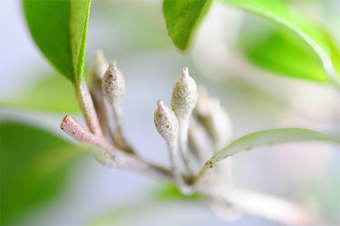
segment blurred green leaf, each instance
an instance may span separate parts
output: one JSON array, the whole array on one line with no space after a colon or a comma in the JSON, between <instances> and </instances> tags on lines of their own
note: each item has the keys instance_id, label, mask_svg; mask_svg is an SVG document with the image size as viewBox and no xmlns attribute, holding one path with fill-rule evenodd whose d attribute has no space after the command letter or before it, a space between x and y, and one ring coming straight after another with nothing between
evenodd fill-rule
<instances>
[{"instance_id":1,"label":"blurred green leaf","mask_svg":"<svg viewBox=\"0 0 340 226\"><path fill-rule=\"evenodd\" d=\"M85 56L86 38L88 21L90 6L90 0L65 0L61 1L49 0L34 1L28 0L23 0L23 6L27 22L32 35L36 43L45 56L59 72L65 76L74 84L81 84L81 80L83 79L83 68Z\"/></svg>"},{"instance_id":2,"label":"blurred green leaf","mask_svg":"<svg viewBox=\"0 0 340 226\"><path fill-rule=\"evenodd\" d=\"M339 193L340 189L340 168L338 162L335 162L334 166L329 168L329 172L327 172L325 176L316 184L312 190L315 196L318 208L318 209L324 218L338 220L339 215L340 211L340 197Z\"/></svg>"},{"instance_id":3,"label":"blurred green leaf","mask_svg":"<svg viewBox=\"0 0 340 226\"><path fill-rule=\"evenodd\" d=\"M136 217L138 219L137 222L143 221L144 217L140 218L142 216L148 216L153 212L158 210L168 203L179 202L183 202L191 200L205 200L201 195L195 194L187 196L183 195L174 184L170 183L162 183L162 185L151 191L151 195L150 199L146 193L144 196L145 200L136 200L128 206L123 206L118 209L113 209L106 213L102 213L91 221L88 225L95 226L131 225L131 222L129 220L133 219L135 221ZM153 223L157 217L156 215L154 219ZM181 216L179 216L172 216L177 218ZM160 217L162 220L162 216L157 216Z\"/></svg>"},{"instance_id":4,"label":"blurred green leaf","mask_svg":"<svg viewBox=\"0 0 340 226\"><path fill-rule=\"evenodd\" d=\"M335 44L331 42L325 35L325 31L317 23L307 20L299 13L294 12L288 1L280 0L255 0L251 1L247 0L223 0L224 3L237 7L245 11L265 19L279 26L286 34L281 33L269 35L267 44L263 39L263 42L253 43L252 47L247 46L245 51L254 62L266 68L285 75L302 78L306 78L314 80L325 81L321 68L328 77L328 80L332 80L336 85L340 86L339 79L339 75L332 64L339 55L334 53ZM299 40L306 43L309 50L304 46L296 46ZM301 59L301 64L300 69L295 61L297 59ZM310 73L313 68L317 68L314 73ZM264 64L266 60L269 60L268 65ZM254 35L253 33L249 36L250 40ZM331 45L333 46L333 51L330 51ZM317 65L311 66L310 62ZM284 54L280 60L280 54ZM292 40L292 38L297 39L298 41ZM288 33L290 37L286 39Z\"/></svg>"},{"instance_id":5,"label":"blurred green leaf","mask_svg":"<svg viewBox=\"0 0 340 226\"><path fill-rule=\"evenodd\" d=\"M308 79L324 82L329 81L329 80L323 68L318 59L308 46L295 38L290 34L281 29L277 29L254 22L255 21L246 20L241 26L239 43L243 52L252 62L261 67L274 72L285 76Z\"/></svg>"},{"instance_id":6,"label":"blurred green leaf","mask_svg":"<svg viewBox=\"0 0 340 226\"><path fill-rule=\"evenodd\" d=\"M316 131L306 129L294 128L283 128L281 129L275 129L262 131L249 134L238 139L234 141L229 145L225 148L217 153L209 160L207 162L202 169L201 174L206 174L209 170L215 166L221 161L231 156L240 152L250 150L257 147L274 145L293 142L312 141L322 141L335 142L340 144L340 141L333 138L329 136Z\"/></svg>"},{"instance_id":7,"label":"blurred green leaf","mask_svg":"<svg viewBox=\"0 0 340 226\"><path fill-rule=\"evenodd\" d=\"M163 0L163 13L165 18L166 26L169 35L175 44L179 49L184 51L189 49L191 46L192 40L202 20L206 14L213 0Z\"/></svg>"},{"instance_id":8,"label":"blurred green leaf","mask_svg":"<svg viewBox=\"0 0 340 226\"><path fill-rule=\"evenodd\" d=\"M176 206L181 206L186 203L190 203L190 200L175 200L171 199L159 200L153 200L145 199L147 200L137 199L125 206L121 204L119 208L115 207L107 212L103 211L91 221L88 225L91 226L107 226L140 225L178 225L176 223L181 222L179 225L185 225L188 220L191 221L198 218L196 212L181 213L183 212L174 212L170 211L174 208L174 203L176 203ZM165 219L167 223L163 223ZM166 220L171 220L169 222Z\"/></svg>"},{"instance_id":9,"label":"blurred green leaf","mask_svg":"<svg viewBox=\"0 0 340 226\"><path fill-rule=\"evenodd\" d=\"M65 185L67 176L71 169L73 163L81 153L80 147L69 143L45 131L26 125L14 123L0 123L1 139L1 208L1 225L7 225L19 219L29 211L49 201L59 193Z\"/></svg>"},{"instance_id":10,"label":"blurred green leaf","mask_svg":"<svg viewBox=\"0 0 340 226\"><path fill-rule=\"evenodd\" d=\"M326 39L329 46L330 53L331 55L331 59L334 66L337 71L340 72L340 49L336 46L335 42L336 43L334 39L329 33L325 31L324 34Z\"/></svg>"},{"instance_id":11,"label":"blurred green leaf","mask_svg":"<svg viewBox=\"0 0 340 226\"><path fill-rule=\"evenodd\" d=\"M65 112L69 113L80 112L79 106L76 99L74 90L71 84L63 78L58 75L53 75L44 77L31 87L29 90L22 93L17 97L9 100L2 101L0 106L11 107L15 107L33 110L53 112Z\"/></svg>"},{"instance_id":12,"label":"blurred green leaf","mask_svg":"<svg viewBox=\"0 0 340 226\"><path fill-rule=\"evenodd\" d=\"M173 47L172 41L168 37L164 21L155 18L163 17L163 12L159 8L159 4L145 4L145 1L98 1L91 5L91 24L96 24L96 35L102 37L107 37L104 39L100 39L101 42L96 45L105 51L106 55L117 55L117 51L120 52L120 58L124 55L129 56L136 53L136 51L150 51L157 49L169 48ZM114 38L119 39L119 43L114 44L105 42ZM122 34L123 38L116 37ZM89 33L90 37L93 35Z\"/></svg>"},{"instance_id":13,"label":"blurred green leaf","mask_svg":"<svg viewBox=\"0 0 340 226\"><path fill-rule=\"evenodd\" d=\"M138 210L135 206L133 207L123 207L119 209L112 210L109 212L98 216L89 223L88 226L119 226L126 225L126 219L131 219L131 215L135 214ZM141 207L139 206L140 210L141 209L147 208L145 206Z\"/></svg>"},{"instance_id":14,"label":"blurred green leaf","mask_svg":"<svg viewBox=\"0 0 340 226\"><path fill-rule=\"evenodd\" d=\"M158 200L162 201L167 200L182 199L186 199L203 200L204 198L198 194L186 195L184 195L179 191L177 185L165 183L154 192L153 193L155 198Z\"/></svg>"}]
</instances>

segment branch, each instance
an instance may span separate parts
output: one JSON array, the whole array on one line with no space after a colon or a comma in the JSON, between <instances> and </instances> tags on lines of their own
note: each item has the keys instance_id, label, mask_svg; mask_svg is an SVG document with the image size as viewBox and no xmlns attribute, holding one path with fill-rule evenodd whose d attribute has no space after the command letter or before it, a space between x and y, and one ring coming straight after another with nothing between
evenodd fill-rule
<instances>
[{"instance_id":1,"label":"branch","mask_svg":"<svg viewBox=\"0 0 340 226\"><path fill-rule=\"evenodd\" d=\"M140 174L165 180L173 181L173 177L170 171L158 166L148 163L133 155L126 153L121 150L117 148L112 144L108 142L106 138L101 135L95 135L88 131L81 125L70 115L66 115L63 120L60 127L63 131L76 140L82 143L87 143L92 144L105 150L96 150L92 153L97 160L104 165L108 167L114 167L128 170Z\"/></svg>"},{"instance_id":2,"label":"branch","mask_svg":"<svg viewBox=\"0 0 340 226\"><path fill-rule=\"evenodd\" d=\"M82 80L81 83L76 85L76 93L79 105L84 116L87 124L91 132L98 135L101 135L102 133L96 112L93 103L92 99L85 81Z\"/></svg>"},{"instance_id":3,"label":"branch","mask_svg":"<svg viewBox=\"0 0 340 226\"><path fill-rule=\"evenodd\" d=\"M91 94L95 110L97 114L101 128L105 137L109 137L110 135L107 117L105 109L104 96L102 89L102 79L106 70L108 67L108 63L104 56L102 51L101 50L97 50L93 61L90 68L90 94Z\"/></svg>"},{"instance_id":4,"label":"branch","mask_svg":"<svg viewBox=\"0 0 340 226\"><path fill-rule=\"evenodd\" d=\"M213 189L211 190L202 187L198 188L198 192L207 197L213 200L220 201L224 201L228 205L252 215L262 217L274 221L280 222L286 225L290 225L303 226L311 225L313 218L310 214L301 207L297 205L287 201L277 198L272 197L258 193L238 188L232 187L223 188L223 190L219 190Z\"/></svg>"},{"instance_id":5,"label":"branch","mask_svg":"<svg viewBox=\"0 0 340 226\"><path fill-rule=\"evenodd\" d=\"M196 192L209 199L219 201L224 201L226 205L229 205L250 214L281 222L285 224L303 226L308 225L312 219L309 214L297 205L280 199L252 192L237 188L230 187L224 188L219 190L212 186L200 185L196 187ZM99 162L108 167L114 167L123 169L143 175L164 180L171 182L175 182L174 178L170 172L163 168L146 162L138 158L137 156L126 153L117 148L106 140L103 136L93 134L82 126L70 115L66 115L63 120L60 127L63 131L81 143L89 143L101 148L100 150L97 149L93 151L93 155Z\"/></svg>"}]
</instances>

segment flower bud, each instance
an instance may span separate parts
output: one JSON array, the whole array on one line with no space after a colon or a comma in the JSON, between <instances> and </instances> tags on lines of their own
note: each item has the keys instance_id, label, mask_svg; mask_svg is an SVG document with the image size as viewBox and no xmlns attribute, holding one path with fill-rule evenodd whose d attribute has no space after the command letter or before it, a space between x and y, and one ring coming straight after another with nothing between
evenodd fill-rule
<instances>
[{"instance_id":1,"label":"flower bud","mask_svg":"<svg viewBox=\"0 0 340 226\"><path fill-rule=\"evenodd\" d=\"M188 142L189 146L192 151L198 158L198 159L202 165L214 155L214 146L208 133L205 128L198 120L191 116L190 121L189 131Z\"/></svg>"},{"instance_id":2,"label":"flower bud","mask_svg":"<svg viewBox=\"0 0 340 226\"><path fill-rule=\"evenodd\" d=\"M106 98L110 103L114 105L118 104L122 104L124 99L125 93L125 82L123 76L123 75L119 69L118 69L116 64L116 60L112 60L111 62L110 60L109 66L105 73L104 78L103 76L102 87L103 91Z\"/></svg>"},{"instance_id":3,"label":"flower bud","mask_svg":"<svg viewBox=\"0 0 340 226\"><path fill-rule=\"evenodd\" d=\"M199 120L205 127L213 143L215 153L223 148L227 145L229 140L231 136L232 128L230 119L227 113L223 108L220 103L220 101L216 98L209 96L204 89L200 89L199 92L197 105L195 109L196 114ZM218 180L221 186L230 186L232 183L232 158L225 160L225 163L217 166L217 172L216 176L222 179Z\"/></svg>"},{"instance_id":4,"label":"flower bud","mask_svg":"<svg viewBox=\"0 0 340 226\"><path fill-rule=\"evenodd\" d=\"M215 152L226 146L231 136L231 132L232 128L229 116L226 112L221 105L219 100L217 98L209 96L203 88L199 92L197 105L195 109L196 114L199 120L205 127L210 136L211 137L215 147Z\"/></svg>"},{"instance_id":5,"label":"flower bud","mask_svg":"<svg viewBox=\"0 0 340 226\"><path fill-rule=\"evenodd\" d=\"M102 79L105 73L105 72L109 65L103 54L102 50L97 50L93 61L90 68L90 92L96 112L99 119L99 121L102 131L103 131L105 135L108 131L107 117L106 115L104 103L104 96L102 88Z\"/></svg>"},{"instance_id":6,"label":"flower bud","mask_svg":"<svg viewBox=\"0 0 340 226\"><path fill-rule=\"evenodd\" d=\"M93 61L90 70L91 85L96 83L101 84L102 79L105 73L105 72L109 65L103 54L104 53L100 50L97 50L95 55L95 59Z\"/></svg>"},{"instance_id":7,"label":"flower bud","mask_svg":"<svg viewBox=\"0 0 340 226\"><path fill-rule=\"evenodd\" d=\"M178 122L176 116L172 110L168 107L167 107L161 99L157 103L158 106L154 114L154 122L158 132L167 142L173 141L177 139L178 135L178 128L179 130Z\"/></svg>"},{"instance_id":8,"label":"flower bud","mask_svg":"<svg viewBox=\"0 0 340 226\"><path fill-rule=\"evenodd\" d=\"M189 74L188 68L184 68L182 74L182 75L176 82L173 88L171 100L171 105L179 121L189 118L192 112L195 107L197 100L197 88L195 80L190 77Z\"/></svg>"}]
</instances>

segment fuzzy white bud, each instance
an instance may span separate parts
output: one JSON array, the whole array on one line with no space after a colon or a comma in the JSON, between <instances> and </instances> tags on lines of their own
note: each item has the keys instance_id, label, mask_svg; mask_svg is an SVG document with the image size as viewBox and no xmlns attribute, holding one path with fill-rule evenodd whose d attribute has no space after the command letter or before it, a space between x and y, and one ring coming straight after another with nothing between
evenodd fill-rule
<instances>
[{"instance_id":1,"label":"fuzzy white bud","mask_svg":"<svg viewBox=\"0 0 340 226\"><path fill-rule=\"evenodd\" d=\"M188 68L184 68L182 72L182 76L177 80L173 88L171 100L171 105L173 110L180 121L184 119L186 119L190 118L192 112L195 107L197 100L197 88L195 80L189 76L189 73Z\"/></svg>"},{"instance_id":2,"label":"fuzzy white bud","mask_svg":"<svg viewBox=\"0 0 340 226\"><path fill-rule=\"evenodd\" d=\"M104 96L102 88L102 79L105 73L105 72L109 65L103 54L102 50L97 50L95 54L95 57L91 65L90 70L90 92L99 121L102 130L105 135L108 131L107 117L106 115L104 103Z\"/></svg>"},{"instance_id":3,"label":"fuzzy white bud","mask_svg":"<svg viewBox=\"0 0 340 226\"><path fill-rule=\"evenodd\" d=\"M221 105L219 99L209 96L203 88L199 92L199 96L197 104L195 111L200 121L206 128L214 143L216 151L217 151L226 146L231 135L231 124L229 116L226 112Z\"/></svg>"},{"instance_id":4,"label":"fuzzy white bud","mask_svg":"<svg viewBox=\"0 0 340 226\"><path fill-rule=\"evenodd\" d=\"M110 60L109 66L105 73L104 78L103 76L102 87L103 91L106 98L110 103L114 105L118 104L119 105L123 103L125 94L125 89L126 89L124 80L123 75L119 69L118 69L116 64L116 60L112 60L111 62Z\"/></svg>"},{"instance_id":5,"label":"fuzzy white bud","mask_svg":"<svg viewBox=\"0 0 340 226\"><path fill-rule=\"evenodd\" d=\"M216 152L227 146L228 143L231 136L232 128L230 119L227 113L223 108L220 103L218 99L207 94L206 90L204 88L200 88L198 94L198 101L195 110L198 120L203 124L206 129L213 144L213 152L217 153ZM221 179L217 179L221 186L230 186L232 183L232 159L230 158L225 160L224 164L217 165L217 172L216 176ZM213 180L215 178L210 178Z\"/></svg>"},{"instance_id":6,"label":"fuzzy white bud","mask_svg":"<svg viewBox=\"0 0 340 226\"><path fill-rule=\"evenodd\" d=\"M91 84L96 80L100 81L100 83L109 65L106 59L103 54L103 51L99 50L97 50L95 54L95 57L90 68L90 76L92 81Z\"/></svg>"},{"instance_id":7,"label":"fuzzy white bud","mask_svg":"<svg viewBox=\"0 0 340 226\"><path fill-rule=\"evenodd\" d=\"M179 131L178 121L175 114L170 108L166 106L162 100L159 100L157 103L158 106L154 113L154 122L158 132L167 142L173 141L177 139L178 137L178 129Z\"/></svg>"},{"instance_id":8,"label":"fuzzy white bud","mask_svg":"<svg viewBox=\"0 0 340 226\"><path fill-rule=\"evenodd\" d=\"M192 188L188 187L185 182L182 176L180 164L180 157L178 147L178 142L177 142L179 134L179 124L176 116L172 109L166 106L162 100L159 100L157 103L158 106L154 114L154 122L158 132L166 141L168 146L172 168L172 172L175 180L180 190L184 194L192 194L193 192Z\"/></svg>"}]
</instances>

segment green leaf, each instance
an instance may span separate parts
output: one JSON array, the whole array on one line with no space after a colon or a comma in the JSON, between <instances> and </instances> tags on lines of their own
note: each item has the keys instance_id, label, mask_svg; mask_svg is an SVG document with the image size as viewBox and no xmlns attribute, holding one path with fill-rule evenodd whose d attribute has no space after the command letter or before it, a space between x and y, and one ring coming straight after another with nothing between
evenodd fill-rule
<instances>
[{"instance_id":1,"label":"green leaf","mask_svg":"<svg viewBox=\"0 0 340 226\"><path fill-rule=\"evenodd\" d=\"M246 20L241 25L239 43L242 50L246 57L250 59L256 65L284 76L307 79L323 82L328 82L329 80L319 60L308 45L295 37L291 33L287 32L283 29L276 28L265 24L259 23L253 20Z\"/></svg>"},{"instance_id":2,"label":"green leaf","mask_svg":"<svg viewBox=\"0 0 340 226\"><path fill-rule=\"evenodd\" d=\"M338 162L338 158L333 158L333 167L330 163L328 166L330 166L328 171L320 181L319 179L313 187L311 193L315 198L316 203L321 216L328 219L334 219L334 223L338 219L340 211L340 197L339 193L340 189L340 168Z\"/></svg>"},{"instance_id":3,"label":"green leaf","mask_svg":"<svg viewBox=\"0 0 340 226\"><path fill-rule=\"evenodd\" d=\"M67 176L71 169L71 166L80 154L80 147L69 143L45 131L26 125L14 123L0 123L1 137L1 225L7 225L17 221L31 210L47 202L60 193L66 182Z\"/></svg>"},{"instance_id":4,"label":"green leaf","mask_svg":"<svg viewBox=\"0 0 340 226\"><path fill-rule=\"evenodd\" d=\"M229 145L225 148L214 155L204 166L198 177L202 177L203 175L207 174L209 170L215 166L221 161L231 156L240 152L250 150L257 147L274 145L292 142L313 141L326 141L335 142L340 144L340 141L333 138L327 135L312 130L295 128L284 128L282 129L275 129L257 132L247 135L236 140Z\"/></svg>"},{"instance_id":5,"label":"green leaf","mask_svg":"<svg viewBox=\"0 0 340 226\"><path fill-rule=\"evenodd\" d=\"M146 200L138 199L131 202L125 202L125 204L120 205L119 208L113 208L108 211L101 211L99 215L94 217L94 219L90 221L89 226L115 226L148 225L188 225L188 221L192 222L191 225L214 225L213 223L209 224L202 224L198 218L197 211L190 211L183 213L184 208L183 205L187 206L189 208L193 206L186 200L168 200L157 202L150 200ZM182 210L173 211L180 206Z\"/></svg>"},{"instance_id":6,"label":"green leaf","mask_svg":"<svg viewBox=\"0 0 340 226\"><path fill-rule=\"evenodd\" d=\"M314 57L318 66L324 70L329 79L333 81L340 88L339 75L332 64L338 56L334 50L335 47L331 50L330 42L323 29L316 23L307 20L300 15L302 14L295 13L289 5L287 1L281 0L273 0L269 1L263 0L255 0L251 1L247 0L223 0L223 2L265 19L277 25L286 32L290 32L290 36L305 42L310 50L308 51L315 56L310 56L311 60ZM317 73L307 74L308 70L302 74L298 71L294 71L294 68L290 68L283 72L284 63L281 63L274 71L288 73L290 76L307 78L317 80L326 80L321 78L322 74L318 68ZM263 58L259 60L262 67L265 60L269 58L267 55L264 59L265 52L259 57ZM260 51L268 50L269 46L257 49ZM274 46L270 43L270 47ZM275 69L273 68L267 68L273 70ZM295 58L291 59L295 61ZM301 65L302 67L307 65Z\"/></svg>"},{"instance_id":7,"label":"green leaf","mask_svg":"<svg viewBox=\"0 0 340 226\"><path fill-rule=\"evenodd\" d=\"M201 200L205 199L203 197L198 194L186 195L184 195L179 191L177 186L173 184L165 183L155 191L153 193L154 196L157 200L162 201L168 200L183 199Z\"/></svg>"},{"instance_id":8,"label":"green leaf","mask_svg":"<svg viewBox=\"0 0 340 226\"><path fill-rule=\"evenodd\" d=\"M169 35L175 44L179 49L183 51L188 50L191 46L192 40L194 36L196 31L207 12L210 7L212 0L163 0L163 13L165 18L166 26Z\"/></svg>"},{"instance_id":9,"label":"green leaf","mask_svg":"<svg viewBox=\"0 0 340 226\"><path fill-rule=\"evenodd\" d=\"M32 110L51 112L63 112L71 113L80 112L79 106L76 99L74 90L71 84L59 75L49 75L36 82L30 89L19 94L19 96L13 99L5 100L0 103L2 107L14 107Z\"/></svg>"},{"instance_id":10,"label":"green leaf","mask_svg":"<svg viewBox=\"0 0 340 226\"><path fill-rule=\"evenodd\" d=\"M80 84L83 77L83 68L85 56L86 39L88 20L91 0L65 0L61 1L53 0L43 0L39 1L23 0L23 7L27 22L32 35L36 43L45 56L56 69L70 80L74 84Z\"/></svg>"}]
</instances>

